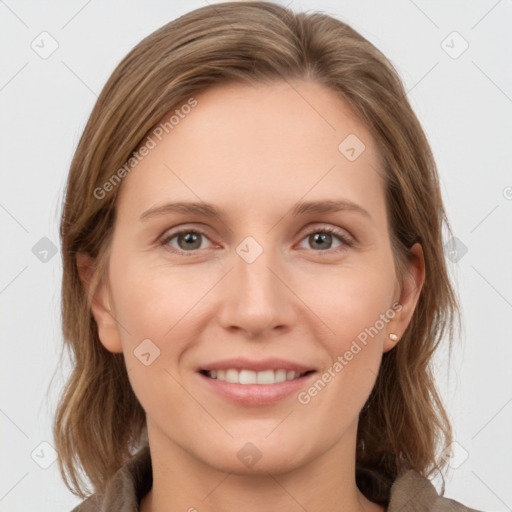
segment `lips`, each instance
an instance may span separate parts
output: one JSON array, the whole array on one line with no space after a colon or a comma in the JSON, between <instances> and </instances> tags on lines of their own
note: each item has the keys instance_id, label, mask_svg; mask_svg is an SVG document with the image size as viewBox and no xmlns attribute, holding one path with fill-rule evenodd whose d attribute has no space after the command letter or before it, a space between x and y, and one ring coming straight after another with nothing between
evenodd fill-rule
<instances>
[{"instance_id":1,"label":"lips","mask_svg":"<svg viewBox=\"0 0 512 512\"><path fill-rule=\"evenodd\" d=\"M280 358L269 358L261 360L250 359L239 357L205 364L197 368L197 374L202 384L216 395L242 406L262 406L274 404L291 396L314 379L317 372L315 368L302 363ZM286 373L286 379L282 379Z\"/></svg>"},{"instance_id":2,"label":"lips","mask_svg":"<svg viewBox=\"0 0 512 512\"><path fill-rule=\"evenodd\" d=\"M315 377L316 372L312 371L296 378L280 382L270 383L244 384L240 383L223 381L216 378L211 378L201 371L196 374L202 386L217 396L223 399L240 406L254 407L265 406L275 404L282 400L289 399L311 383ZM217 370L218 373L225 370Z\"/></svg>"},{"instance_id":3,"label":"lips","mask_svg":"<svg viewBox=\"0 0 512 512\"><path fill-rule=\"evenodd\" d=\"M220 370L225 370L235 369L239 371L246 370L257 372L272 370L274 371L283 369L287 371L293 371L299 374L317 370L316 369L304 364L278 358L269 358L262 360L252 360L245 358L232 358L203 365L197 369L202 373Z\"/></svg>"}]
</instances>

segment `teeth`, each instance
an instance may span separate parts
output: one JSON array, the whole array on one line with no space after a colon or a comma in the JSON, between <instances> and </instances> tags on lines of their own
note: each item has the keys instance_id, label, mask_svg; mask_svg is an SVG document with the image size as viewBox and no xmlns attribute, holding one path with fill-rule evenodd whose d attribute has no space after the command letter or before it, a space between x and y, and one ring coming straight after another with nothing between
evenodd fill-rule
<instances>
[{"instance_id":1,"label":"teeth","mask_svg":"<svg viewBox=\"0 0 512 512\"><path fill-rule=\"evenodd\" d=\"M293 371L288 371L284 369L272 370L268 370L257 372L249 370L243 370L239 371L235 369L229 369L227 370L217 370L207 371L208 376L215 379L232 383L247 384L274 384L288 380L292 380L304 375L305 371L303 374Z\"/></svg>"}]
</instances>

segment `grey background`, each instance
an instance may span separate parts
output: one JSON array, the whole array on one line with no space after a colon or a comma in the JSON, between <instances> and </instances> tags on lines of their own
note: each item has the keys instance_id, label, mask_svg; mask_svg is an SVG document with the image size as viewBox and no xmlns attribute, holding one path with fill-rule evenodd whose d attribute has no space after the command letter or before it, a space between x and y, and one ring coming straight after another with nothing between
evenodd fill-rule
<instances>
[{"instance_id":1,"label":"grey background","mask_svg":"<svg viewBox=\"0 0 512 512\"><path fill-rule=\"evenodd\" d=\"M511 373L512 244L511 229L512 207L511 138L512 116L512 4L511 0L470 1L293 1L288 4L295 10L322 10L347 22L372 42L392 61L404 80L410 100L428 136L438 164L448 213L457 241L446 240L451 269L461 301L464 329L456 344L451 366L447 368L447 353L441 350L436 359L438 381L454 425L457 452L447 476L446 495L474 508L490 511L512 510L512 391ZM62 192L72 155L97 96L114 67L138 41L173 18L212 1L101 2L94 0L40 2L0 0L0 150L1 160L0 221L1 236L0 299L1 312L0 407L1 456L0 461L0 511L68 511L81 501L69 492L62 481L52 455L51 423L55 405L69 368L65 365L49 388L63 340L60 331L60 262L58 229ZM40 53L51 50L54 43L59 47L49 56Z\"/></svg>"}]
</instances>

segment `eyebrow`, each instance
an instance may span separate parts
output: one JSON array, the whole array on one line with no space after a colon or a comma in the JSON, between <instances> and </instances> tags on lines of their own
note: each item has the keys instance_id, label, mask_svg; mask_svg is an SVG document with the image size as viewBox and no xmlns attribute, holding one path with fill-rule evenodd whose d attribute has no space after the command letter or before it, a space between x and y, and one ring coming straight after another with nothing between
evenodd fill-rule
<instances>
[{"instance_id":1,"label":"eyebrow","mask_svg":"<svg viewBox=\"0 0 512 512\"><path fill-rule=\"evenodd\" d=\"M174 202L151 208L143 212L140 217L140 221L146 221L151 218L165 215L171 213L182 213L207 217L222 217L223 212L211 204L202 202ZM290 214L294 217L301 215L326 213L344 211L349 211L361 214L371 220L369 212L357 204L347 200L324 200L322 201L317 201L299 202L294 205Z\"/></svg>"}]
</instances>

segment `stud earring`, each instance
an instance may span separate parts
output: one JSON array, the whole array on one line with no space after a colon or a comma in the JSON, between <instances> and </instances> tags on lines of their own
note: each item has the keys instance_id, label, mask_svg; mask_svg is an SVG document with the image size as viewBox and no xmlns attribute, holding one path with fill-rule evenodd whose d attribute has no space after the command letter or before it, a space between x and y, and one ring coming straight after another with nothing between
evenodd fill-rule
<instances>
[{"instance_id":1,"label":"stud earring","mask_svg":"<svg viewBox=\"0 0 512 512\"><path fill-rule=\"evenodd\" d=\"M392 333L390 333L389 336L390 339L394 342L398 341L398 336L396 334Z\"/></svg>"}]
</instances>

